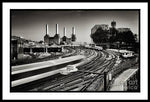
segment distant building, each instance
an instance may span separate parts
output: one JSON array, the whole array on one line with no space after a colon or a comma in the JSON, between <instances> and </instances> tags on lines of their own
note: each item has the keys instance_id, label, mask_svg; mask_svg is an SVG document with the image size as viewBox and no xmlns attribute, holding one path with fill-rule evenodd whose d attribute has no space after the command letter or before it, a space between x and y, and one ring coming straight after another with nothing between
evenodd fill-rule
<instances>
[{"instance_id":1,"label":"distant building","mask_svg":"<svg viewBox=\"0 0 150 102\"><path fill-rule=\"evenodd\" d=\"M113 20L111 23L112 28L116 28L116 21Z\"/></svg>"},{"instance_id":2,"label":"distant building","mask_svg":"<svg viewBox=\"0 0 150 102\"><path fill-rule=\"evenodd\" d=\"M104 30L109 30L109 26L106 24L101 24L99 25L95 25L91 30L91 34L95 33L99 28L102 28Z\"/></svg>"},{"instance_id":3,"label":"distant building","mask_svg":"<svg viewBox=\"0 0 150 102\"><path fill-rule=\"evenodd\" d=\"M76 27L72 27L72 33L71 38L72 42L75 42L76 41L75 28Z\"/></svg>"},{"instance_id":4,"label":"distant building","mask_svg":"<svg viewBox=\"0 0 150 102\"><path fill-rule=\"evenodd\" d=\"M72 31L71 39L70 37L69 39L66 35L66 27L64 27L64 33L62 38L61 39L61 44L64 44L62 45L67 44L73 44L71 43L76 41L75 28L73 26Z\"/></svg>"},{"instance_id":5,"label":"distant building","mask_svg":"<svg viewBox=\"0 0 150 102\"><path fill-rule=\"evenodd\" d=\"M54 37L50 37L48 34L48 24L46 24L46 35L44 36L44 40L45 44L51 45L54 44L59 45L60 43L60 35L58 33L58 24L56 24L56 35L55 33Z\"/></svg>"},{"instance_id":6,"label":"distant building","mask_svg":"<svg viewBox=\"0 0 150 102\"><path fill-rule=\"evenodd\" d=\"M18 41L16 40L11 39L11 59L18 59Z\"/></svg>"},{"instance_id":7,"label":"distant building","mask_svg":"<svg viewBox=\"0 0 150 102\"><path fill-rule=\"evenodd\" d=\"M103 36L103 38L101 36L101 41L97 42L99 41L95 42L97 44L95 45L103 46L105 48L118 48L122 46L123 46L123 43L124 43L125 46L125 43L123 42L119 43L121 42L119 41L118 41L116 37L119 37L119 34L123 32L126 32L131 31L130 28L116 28L116 21L113 20L111 23L111 27L110 28L107 24L103 24L95 25L91 30L91 36L93 33L94 35L96 31L97 32L99 28L102 28L102 30L107 30L108 32L108 34L104 34L107 36ZM95 41L93 39L97 40L96 36L91 40ZM103 39L104 39L107 38L105 43L104 41L103 43ZM135 34L135 38L137 38L137 37Z\"/></svg>"},{"instance_id":8,"label":"distant building","mask_svg":"<svg viewBox=\"0 0 150 102\"><path fill-rule=\"evenodd\" d=\"M58 33L58 24L56 24L56 34L52 37L51 38L48 34L48 25L46 25L46 35L44 37L44 43L48 45L53 45L54 44L58 45L63 44L73 44L71 43L76 41L75 28L76 27L72 27L72 31L71 38L68 38L66 35L66 27L64 27L63 34L64 34L62 38L60 36Z\"/></svg>"},{"instance_id":9,"label":"distant building","mask_svg":"<svg viewBox=\"0 0 150 102\"><path fill-rule=\"evenodd\" d=\"M117 31L120 32L124 32L131 31L130 28L117 28Z\"/></svg>"},{"instance_id":10,"label":"distant building","mask_svg":"<svg viewBox=\"0 0 150 102\"><path fill-rule=\"evenodd\" d=\"M47 33L44 37L44 41L46 44L50 44L49 43L50 38L48 34Z\"/></svg>"},{"instance_id":11,"label":"distant building","mask_svg":"<svg viewBox=\"0 0 150 102\"><path fill-rule=\"evenodd\" d=\"M22 54L23 52L23 44L27 43L28 42L24 39L20 37L15 36L11 36L11 59L18 59L18 54Z\"/></svg>"},{"instance_id":12,"label":"distant building","mask_svg":"<svg viewBox=\"0 0 150 102\"><path fill-rule=\"evenodd\" d=\"M111 27L109 29L109 34L110 32L109 37L115 37L117 34L116 23L117 22L113 20L111 23Z\"/></svg>"}]
</instances>

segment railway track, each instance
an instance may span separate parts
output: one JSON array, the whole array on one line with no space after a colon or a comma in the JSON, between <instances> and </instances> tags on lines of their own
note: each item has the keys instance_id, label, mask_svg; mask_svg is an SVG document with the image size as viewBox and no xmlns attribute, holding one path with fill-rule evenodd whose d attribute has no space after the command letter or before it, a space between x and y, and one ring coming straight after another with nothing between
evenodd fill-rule
<instances>
[{"instance_id":1,"label":"railway track","mask_svg":"<svg viewBox=\"0 0 150 102\"><path fill-rule=\"evenodd\" d=\"M54 75L51 76L40 80L41 81L34 82L34 84L29 84L34 86L27 87L29 86L27 85L20 88L23 88L22 91L88 91L92 90L90 88L91 86L95 87L97 86L93 86L93 83L96 83L95 80L99 80L99 88L101 83L101 85L103 84L101 80L103 80L103 76L102 76L95 74L87 73L84 71L90 72L103 74L106 71L110 70L113 66L115 63L116 59L116 55L106 51L98 51L91 49L79 48L80 47L76 48L66 48L69 52L63 56L60 57L65 57L69 56L78 55L80 54L85 55L88 60L86 61L85 62L85 63L78 66L77 67L79 71L71 73L65 76L65 75L58 74ZM108 60L106 59L110 57L112 58Z\"/></svg>"},{"instance_id":2,"label":"railway track","mask_svg":"<svg viewBox=\"0 0 150 102\"><path fill-rule=\"evenodd\" d=\"M50 80L54 79L52 78L57 76L58 77L63 75L58 74L56 75L52 75L46 78L41 79L36 81L30 82L32 83L28 83L25 85L20 85L16 87L12 87L11 90L12 91L27 91L34 88L35 87L37 87L43 85L43 83L47 82L49 78ZM16 80L18 79L16 78L22 78L28 76L29 76L29 74L25 74L27 73L23 74L25 73L19 75L18 73L16 77L16 75L14 72L14 76L12 73L11 81L13 81L11 84ZM72 56L75 55L76 55L80 54L81 50L80 51L78 47L77 49L72 49L74 50L75 50L73 54L72 52ZM38 72L37 74L35 70L35 73L33 73L38 75ZM32 75L32 72L30 72L30 76ZM53 70L49 68L48 70ZM43 72L38 71L41 73ZM20 70L22 71L21 68ZM43 71L42 68L41 70ZM73 48L69 48L71 49ZM21 81L20 79L19 81ZM44 73L43 74L44 76Z\"/></svg>"},{"instance_id":3,"label":"railway track","mask_svg":"<svg viewBox=\"0 0 150 102\"><path fill-rule=\"evenodd\" d=\"M57 87L57 82L58 84L62 84L65 81L64 79L68 79L69 80L68 78L73 79L73 78L78 78L80 76L80 74L83 74L79 72L74 73L77 75L73 76L70 74L66 76L60 75L57 77L57 80L55 81L52 80L52 82L51 81L50 82L46 82L47 83L37 88L35 88L33 90L42 90L42 89L45 89L44 87L50 87L53 86L55 83ZM89 64L95 61L95 60L92 60L90 63L86 63L87 67ZM90 51L90 50L87 50ZM91 53L91 52L88 52ZM46 89L48 89L46 88ZM89 56L88 56L89 57ZM54 78L55 79L55 78ZM44 90L43 91L44 91Z\"/></svg>"},{"instance_id":4,"label":"railway track","mask_svg":"<svg viewBox=\"0 0 150 102\"><path fill-rule=\"evenodd\" d=\"M71 75L63 76L52 82L47 83L44 85L40 87L36 88L30 91L32 91L36 89L38 91L67 91L77 89L75 90L79 89L81 89L77 91L79 91L83 88L80 87L87 86L88 86L89 82L91 82L91 80L96 79L94 78L98 76L99 75L94 75L94 77L90 76L92 74L80 72L77 72L73 73L69 74ZM91 60L90 62L83 65L76 67L80 70L89 71L100 73L104 74L103 73L104 71L110 69L108 68L112 67L115 62L115 57L113 57L113 59L109 61L106 61L106 59L109 55L109 53L105 52L101 53L103 52L96 52L98 53L96 57ZM78 88L79 87L81 88Z\"/></svg>"}]
</instances>

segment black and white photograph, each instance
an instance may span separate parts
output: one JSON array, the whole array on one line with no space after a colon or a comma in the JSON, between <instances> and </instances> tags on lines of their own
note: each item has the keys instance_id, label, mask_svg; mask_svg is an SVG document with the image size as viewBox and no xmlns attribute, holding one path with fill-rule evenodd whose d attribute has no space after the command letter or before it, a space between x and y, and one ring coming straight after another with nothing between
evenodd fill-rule
<instances>
[{"instance_id":1,"label":"black and white photograph","mask_svg":"<svg viewBox=\"0 0 150 102\"><path fill-rule=\"evenodd\" d=\"M12 9L10 14L11 28L11 91L84 91L140 91L139 76L140 76L139 69L140 71L139 62L139 10L131 10L133 9L125 10L85 10L83 9L79 10L75 10L71 9L67 10L60 9L56 10L14 10Z\"/></svg>"},{"instance_id":2,"label":"black and white photograph","mask_svg":"<svg viewBox=\"0 0 150 102\"><path fill-rule=\"evenodd\" d=\"M71 8L68 9L64 8L48 8L41 9L40 7L35 9L33 8L25 8L9 9L9 36L9 63L10 63L8 75L9 79L9 89L10 93L41 93L79 93L83 94L90 93L112 93L138 93L142 92L141 87L141 70L144 70L141 67L141 18L140 14L143 12L138 8L134 9L130 8L116 8L112 9L108 8L100 8L96 9L84 8L79 8L75 9Z\"/></svg>"}]
</instances>

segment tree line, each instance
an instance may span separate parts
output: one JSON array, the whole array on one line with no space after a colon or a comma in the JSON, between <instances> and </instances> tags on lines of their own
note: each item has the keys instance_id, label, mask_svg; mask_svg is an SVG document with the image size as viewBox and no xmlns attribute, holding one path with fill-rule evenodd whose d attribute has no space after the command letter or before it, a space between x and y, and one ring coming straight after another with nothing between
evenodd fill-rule
<instances>
[{"instance_id":1,"label":"tree line","mask_svg":"<svg viewBox=\"0 0 150 102\"><path fill-rule=\"evenodd\" d=\"M110 30L112 31L108 30L103 30L102 28L98 28L95 33L94 33L90 35L93 41L93 42L97 44L98 43L112 43L119 42L120 44L123 43L131 45L132 44L136 43L137 36L133 34L133 32L129 30L130 31L119 32L115 29Z\"/></svg>"},{"instance_id":2,"label":"tree line","mask_svg":"<svg viewBox=\"0 0 150 102\"><path fill-rule=\"evenodd\" d=\"M117 29L113 28L109 30L103 30L102 28L98 28L95 33L91 34L90 36L95 44L97 45L101 45L99 44L103 43L116 44L115 48L119 48L120 46L120 49L122 45L123 46L127 48L127 47L131 47L130 51L131 50L132 50L136 52L140 51L139 50L140 45L137 41L137 35L132 33L134 32L131 31L131 30L119 32Z\"/></svg>"}]
</instances>

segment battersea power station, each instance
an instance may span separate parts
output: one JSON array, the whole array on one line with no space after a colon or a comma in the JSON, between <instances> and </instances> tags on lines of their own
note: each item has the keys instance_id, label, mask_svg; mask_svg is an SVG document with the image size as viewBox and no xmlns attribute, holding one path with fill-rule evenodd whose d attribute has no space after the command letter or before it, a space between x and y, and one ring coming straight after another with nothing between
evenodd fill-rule
<instances>
[{"instance_id":1,"label":"battersea power station","mask_svg":"<svg viewBox=\"0 0 150 102\"><path fill-rule=\"evenodd\" d=\"M52 44L59 45L61 44L62 45L69 44L73 44L71 43L76 41L75 28L76 27L72 27L72 33L70 38L69 39L66 35L66 27L64 27L63 32L63 37L61 38L59 33L58 30L59 32L58 25L57 23L56 26L56 33L53 37L49 36L48 31L48 24L46 24L46 35L44 37L44 43L48 45L54 45Z\"/></svg>"}]
</instances>

